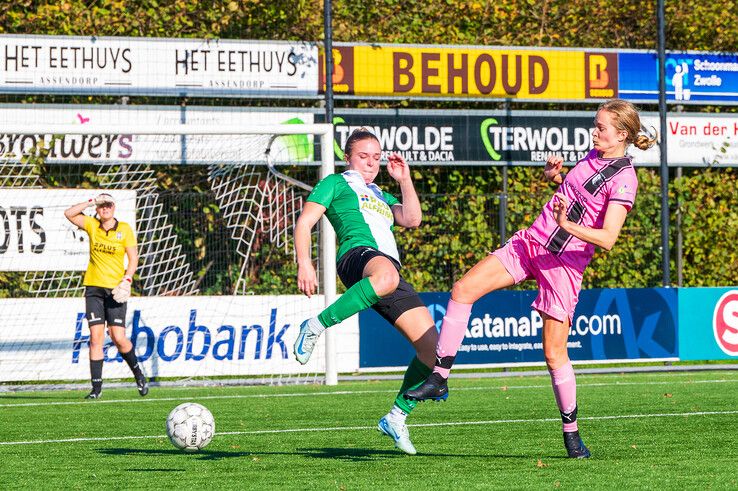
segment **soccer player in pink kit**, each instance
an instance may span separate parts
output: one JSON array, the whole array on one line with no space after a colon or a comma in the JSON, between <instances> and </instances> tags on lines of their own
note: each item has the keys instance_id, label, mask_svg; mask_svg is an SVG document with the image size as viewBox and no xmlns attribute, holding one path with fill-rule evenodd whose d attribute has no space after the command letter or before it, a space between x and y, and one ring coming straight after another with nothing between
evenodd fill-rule
<instances>
[{"instance_id":1,"label":"soccer player in pink kit","mask_svg":"<svg viewBox=\"0 0 738 491\"><path fill-rule=\"evenodd\" d=\"M483 259L454 284L437 345L437 358L433 373L418 388L405 392L405 397L412 400L442 400L448 397L447 379L458 349L463 340L474 302L487 293L535 278L539 293L532 305L542 316L544 357L551 377L554 394L563 422L564 442L569 458L587 458L591 455L578 434L575 372L567 354L567 340L584 272L597 246L609 251L617 240L627 214L634 204L638 182L631 158L624 153L630 143L641 149L648 149L656 140L638 132L642 129L637 109L629 102L616 99L602 104L596 114L592 136L594 148L566 174L562 174L563 159L555 155L548 158L544 171L545 177L560 186L531 227L516 232L505 245Z\"/></svg>"}]
</instances>

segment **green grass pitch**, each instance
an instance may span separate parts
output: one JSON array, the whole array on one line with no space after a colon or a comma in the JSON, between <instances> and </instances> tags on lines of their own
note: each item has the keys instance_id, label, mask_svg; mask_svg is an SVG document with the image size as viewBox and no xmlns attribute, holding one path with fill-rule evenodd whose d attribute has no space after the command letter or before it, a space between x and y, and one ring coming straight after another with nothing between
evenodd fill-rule
<instances>
[{"instance_id":1,"label":"green grass pitch","mask_svg":"<svg viewBox=\"0 0 738 491\"><path fill-rule=\"evenodd\" d=\"M553 489L738 489L738 371L592 375L578 375L579 422L581 434L594 455L588 460L565 459L559 418L548 377L452 378L447 403L421 403L407 422L419 455L407 456L395 449L390 439L376 432L377 420L388 411L399 381L343 382L336 387L309 385L269 387L173 388L153 387L148 397L139 398L132 383L129 389L106 389L100 401L85 401L83 391L20 392L0 394L0 481L5 488L60 489L159 489L164 488L217 489ZM164 421L172 407L187 400L202 403L215 414L216 436L207 449L189 455L174 448L165 436Z\"/></svg>"}]
</instances>

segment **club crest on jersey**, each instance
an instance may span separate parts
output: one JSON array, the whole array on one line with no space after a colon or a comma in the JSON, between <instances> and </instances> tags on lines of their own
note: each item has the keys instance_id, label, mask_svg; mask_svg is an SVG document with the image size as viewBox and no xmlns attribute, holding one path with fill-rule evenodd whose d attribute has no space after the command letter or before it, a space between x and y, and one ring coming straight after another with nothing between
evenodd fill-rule
<instances>
[{"instance_id":1,"label":"club crest on jersey","mask_svg":"<svg viewBox=\"0 0 738 491\"><path fill-rule=\"evenodd\" d=\"M594 188L599 188L604 182L604 177L599 173L598 173L593 176L591 181Z\"/></svg>"},{"instance_id":2,"label":"club crest on jersey","mask_svg":"<svg viewBox=\"0 0 738 491\"><path fill-rule=\"evenodd\" d=\"M622 195L627 194L632 194L630 191L629 186L626 184L617 189L616 193Z\"/></svg>"},{"instance_id":3,"label":"club crest on jersey","mask_svg":"<svg viewBox=\"0 0 738 491\"><path fill-rule=\"evenodd\" d=\"M116 235L116 239L118 240L122 240L122 234L121 232L117 232Z\"/></svg>"}]
</instances>

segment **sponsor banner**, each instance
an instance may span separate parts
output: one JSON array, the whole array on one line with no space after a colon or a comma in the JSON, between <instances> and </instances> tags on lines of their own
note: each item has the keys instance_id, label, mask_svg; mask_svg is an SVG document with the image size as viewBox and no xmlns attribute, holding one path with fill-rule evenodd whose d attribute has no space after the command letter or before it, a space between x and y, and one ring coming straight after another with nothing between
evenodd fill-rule
<instances>
[{"instance_id":1,"label":"sponsor banner","mask_svg":"<svg viewBox=\"0 0 738 491\"><path fill-rule=\"evenodd\" d=\"M570 331L568 342L568 352L571 360L639 360L677 358L677 293L675 289L648 288L644 289L595 289L582 291ZM542 339L543 322L541 316L529 306L537 296L537 291L498 291L485 296L474 305L463 343L456 358L457 365L487 365L515 363L543 362ZM360 330L360 367L365 368L404 366L415 356L412 347L382 318L372 310L366 310L359 314ZM430 310L439 330L449 297L449 293L422 293L421 297Z\"/></svg>"},{"instance_id":2,"label":"sponsor banner","mask_svg":"<svg viewBox=\"0 0 738 491\"><path fill-rule=\"evenodd\" d=\"M42 93L174 96L281 97L313 97L317 95L318 51L316 44L307 42L145 38L14 35L1 35L0 40L0 93Z\"/></svg>"},{"instance_id":3,"label":"sponsor banner","mask_svg":"<svg viewBox=\"0 0 738 491\"><path fill-rule=\"evenodd\" d=\"M351 113L334 117L335 133L334 149L337 159L343 159L343 149L350 133L357 128L366 127L378 137L383 149L382 158L385 162L390 153L397 152L411 162L437 162L441 163L466 162L545 162L550 154L563 155L567 161L575 161L585 156L591 147L591 128L593 119L591 115L583 116L570 116L560 113L534 115L528 114L515 115L497 113L464 115L456 113L438 111L422 114L378 114L368 112L364 114Z\"/></svg>"},{"instance_id":4,"label":"sponsor banner","mask_svg":"<svg viewBox=\"0 0 738 491\"><path fill-rule=\"evenodd\" d=\"M673 166L681 164L701 164L705 165L734 164L738 163L738 117L708 114L689 116L668 116L667 121L667 137L668 165ZM635 162L645 164L660 164L660 153L658 145L654 146L644 152L631 145L628 151L633 156ZM644 127L660 131L660 122L658 116L641 116L641 122Z\"/></svg>"},{"instance_id":5,"label":"sponsor banner","mask_svg":"<svg viewBox=\"0 0 738 491\"><path fill-rule=\"evenodd\" d=\"M383 161L391 152L398 152L411 162L418 163L437 162L447 164L457 162L543 163L552 154L562 155L566 162L573 163L585 156L591 148L591 135L594 113L539 112L488 113L476 112L463 114L450 111L430 111L423 113L398 111L393 113L365 112L340 113L334 117L335 133L334 147L336 159L341 160L346 141L353 130L364 126L378 136L383 149ZM668 118L669 165L734 164L738 162L738 117L707 115L673 116ZM639 165L657 165L660 161L659 149L656 145L645 152L631 146L628 151ZM660 125L657 115L642 115L642 124L649 129L658 129ZM317 119L322 120L322 115L316 115Z\"/></svg>"},{"instance_id":6,"label":"sponsor banner","mask_svg":"<svg viewBox=\"0 0 738 491\"><path fill-rule=\"evenodd\" d=\"M98 189L15 189L5 188L0 190L0 271L81 271L87 269L89 258L89 239L87 233L73 225L64 215L64 211L71 206L88 200L103 192L112 195L116 201L116 218L129 224L135 233L136 199L136 192L128 190ZM94 208L88 208L84 214L95 216Z\"/></svg>"},{"instance_id":7,"label":"sponsor banner","mask_svg":"<svg viewBox=\"0 0 738 491\"><path fill-rule=\"evenodd\" d=\"M101 163L106 162L133 163L207 164L227 162L264 161L269 135L144 135L135 133L137 126L159 126L163 131L188 125L223 127L231 125L247 125L313 123L313 114L306 112L257 112L226 108L216 108L112 105L104 106L9 105L0 107L0 121L16 125L38 125L40 121L56 124L79 125L84 128L110 125L130 128L130 133L98 135L45 135L41 124L37 133L20 135L8 134L0 130L0 153L4 158L17 159L27 155L45 156L47 162ZM286 135L277 138L270 149L274 162L307 162L313 160L312 135Z\"/></svg>"},{"instance_id":8,"label":"sponsor banner","mask_svg":"<svg viewBox=\"0 0 738 491\"><path fill-rule=\"evenodd\" d=\"M148 376L163 377L319 373L324 371L325 357L323 343L319 342L308 364L304 366L293 360L292 347L298 333L300 322L321 310L324 300L322 296L275 296L205 297L133 297L128 303L126 335L134 342L137 355ZM0 299L3 321L0 327L0 381L89 379L89 332L85 318L83 297L62 299ZM356 344L352 344L357 322L355 317L348 320L336 330L338 352L337 365L339 371L354 371L357 363ZM107 336L104 347L105 365L104 378L131 378L130 371Z\"/></svg>"},{"instance_id":9,"label":"sponsor banner","mask_svg":"<svg viewBox=\"0 0 738 491\"><path fill-rule=\"evenodd\" d=\"M691 53L666 52L665 71L667 100L673 102L695 102L705 104L734 103L738 102L738 54ZM619 81L618 88L621 97L632 100L653 101L658 100L658 61L657 54L653 52L627 52L618 54Z\"/></svg>"},{"instance_id":10,"label":"sponsor banner","mask_svg":"<svg viewBox=\"0 0 738 491\"><path fill-rule=\"evenodd\" d=\"M583 50L564 50L532 48L471 46L458 47L398 45L342 45L334 48L334 69L333 80L335 93L361 96L485 98L511 98L529 100L582 100L585 96L585 79L590 91L614 91L616 71L611 78L606 59L596 58L587 60L591 67L585 67L585 54ZM321 93L324 89L324 80L321 80Z\"/></svg>"},{"instance_id":11,"label":"sponsor banner","mask_svg":"<svg viewBox=\"0 0 738 491\"><path fill-rule=\"evenodd\" d=\"M679 293L679 323L680 327L679 344L680 359L689 360L738 359L738 287L730 288L695 288L681 289Z\"/></svg>"}]
</instances>

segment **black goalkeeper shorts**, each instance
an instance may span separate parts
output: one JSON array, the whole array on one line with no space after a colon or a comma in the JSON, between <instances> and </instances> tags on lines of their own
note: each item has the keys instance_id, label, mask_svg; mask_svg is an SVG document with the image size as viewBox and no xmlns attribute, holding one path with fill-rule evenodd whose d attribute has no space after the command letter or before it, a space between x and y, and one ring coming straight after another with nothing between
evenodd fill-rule
<instances>
[{"instance_id":1,"label":"black goalkeeper shorts","mask_svg":"<svg viewBox=\"0 0 738 491\"><path fill-rule=\"evenodd\" d=\"M400 316L413 308L425 306L414 288L400 275L398 287L392 294L380 299L372 308L384 318L393 325ZM371 247L361 246L349 250L342 256L337 265L337 272L343 284L349 288L362 279L365 266L372 258L380 256L388 258L399 272L400 264L393 258Z\"/></svg>"},{"instance_id":2,"label":"black goalkeeper shorts","mask_svg":"<svg viewBox=\"0 0 738 491\"><path fill-rule=\"evenodd\" d=\"M85 290L86 312L86 316L89 326L107 323L108 326L125 326L127 303L119 303L114 300L112 294L112 289L92 286L87 286Z\"/></svg>"}]
</instances>

